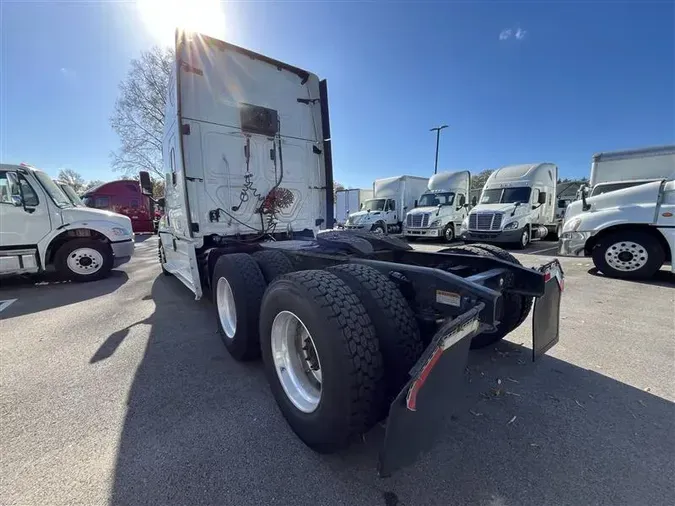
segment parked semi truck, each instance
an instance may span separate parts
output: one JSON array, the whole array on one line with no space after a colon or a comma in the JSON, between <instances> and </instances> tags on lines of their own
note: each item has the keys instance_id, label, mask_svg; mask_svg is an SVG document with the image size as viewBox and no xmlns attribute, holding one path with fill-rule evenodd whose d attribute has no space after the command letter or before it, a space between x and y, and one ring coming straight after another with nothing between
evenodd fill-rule
<instances>
[{"instance_id":1,"label":"parked semi truck","mask_svg":"<svg viewBox=\"0 0 675 506\"><path fill-rule=\"evenodd\" d=\"M133 234L129 218L115 213L84 208L76 206L54 181L46 173L25 164L14 165L2 164L0 170L0 274L30 274L55 270L63 278L78 281L91 281L106 277L114 266L127 262L134 252Z\"/></svg>"},{"instance_id":2,"label":"parked semi truck","mask_svg":"<svg viewBox=\"0 0 675 506\"><path fill-rule=\"evenodd\" d=\"M404 175L376 180L373 184L373 198L365 200L361 206L361 210L350 215L345 225L345 229L371 231L375 233L401 233L403 228L403 220L407 212L415 206L419 197L426 188L428 180L421 177Z\"/></svg>"},{"instance_id":3,"label":"parked semi truck","mask_svg":"<svg viewBox=\"0 0 675 506\"><path fill-rule=\"evenodd\" d=\"M558 341L559 306L564 274L556 260L535 269L523 267L505 251L488 246L455 248L439 254L415 251L404 241L365 230L325 231L333 222L331 142L326 81L304 70L233 45L198 34L178 31L166 107L163 155L167 179L164 217L160 224L159 260L166 275L174 275L198 297L210 296L214 303L214 317L225 346L235 360L262 359L272 393L287 423L303 442L318 452L335 452L385 418L388 422L378 471L384 476L412 461L433 443L446 415L460 399L469 348L491 345L525 321L533 304L533 359ZM382 214L390 199L402 214L405 198L383 197ZM141 173L144 188L149 182L148 173Z\"/></svg>"},{"instance_id":4,"label":"parked semi truck","mask_svg":"<svg viewBox=\"0 0 675 506\"><path fill-rule=\"evenodd\" d=\"M354 213L360 210L365 201L373 197L373 189L346 189L336 191L336 208L335 223L340 227L344 226L351 213Z\"/></svg>"},{"instance_id":5,"label":"parked semi truck","mask_svg":"<svg viewBox=\"0 0 675 506\"><path fill-rule=\"evenodd\" d=\"M675 149L658 148L659 154L650 154L645 150L630 152L606 158L617 162L613 166L622 168L614 177L624 178L619 182L603 181L593 178L594 184L587 199L585 190L581 192L581 199L572 203L567 207L560 242L560 254L574 256L590 256L598 270L610 277L635 279L652 277L666 261L672 262L672 256L675 249L675 162ZM594 190L610 184L626 186L594 194ZM598 163L602 163L603 158L595 155L591 173L598 173ZM660 173L667 175L657 179L652 179Z\"/></svg>"},{"instance_id":6,"label":"parked semi truck","mask_svg":"<svg viewBox=\"0 0 675 506\"><path fill-rule=\"evenodd\" d=\"M420 196L416 207L407 213L404 224L404 234L407 239L412 240L422 237L431 238L442 238L447 242L453 241L459 234L461 225L468 213L468 199L470 187L470 171L437 173L430 178L425 192Z\"/></svg>"},{"instance_id":7,"label":"parked semi truck","mask_svg":"<svg viewBox=\"0 0 675 506\"><path fill-rule=\"evenodd\" d=\"M54 180L54 182L62 191L68 198L73 205L77 207L86 207L84 203L79 196L71 186L67 183L62 181Z\"/></svg>"},{"instance_id":8,"label":"parked semi truck","mask_svg":"<svg viewBox=\"0 0 675 506\"><path fill-rule=\"evenodd\" d=\"M83 195L82 199L86 206L94 208L112 211L129 217L131 221L134 233L151 233L155 231L154 221L155 217L155 212L151 196L147 196L142 193L139 181L135 180L117 180L104 183L88 190Z\"/></svg>"},{"instance_id":9,"label":"parked semi truck","mask_svg":"<svg viewBox=\"0 0 675 506\"><path fill-rule=\"evenodd\" d=\"M526 247L532 239L544 239L549 233L556 234L557 226L555 218L556 203L555 199L558 169L553 163L537 163L504 167L496 170L490 175L481 193L479 203L472 209L462 225L462 239L467 242L482 241L490 243L499 243L512 244L522 249Z\"/></svg>"}]
</instances>

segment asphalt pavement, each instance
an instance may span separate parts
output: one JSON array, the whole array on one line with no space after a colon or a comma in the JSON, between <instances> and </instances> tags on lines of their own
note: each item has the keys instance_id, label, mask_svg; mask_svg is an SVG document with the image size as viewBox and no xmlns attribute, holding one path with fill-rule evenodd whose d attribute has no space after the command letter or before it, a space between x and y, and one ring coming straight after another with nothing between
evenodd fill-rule
<instances>
[{"instance_id":1,"label":"asphalt pavement","mask_svg":"<svg viewBox=\"0 0 675 506\"><path fill-rule=\"evenodd\" d=\"M496 346L472 353L465 377L466 393L436 446L416 464L386 479L378 478L375 468L383 430L379 426L347 450L336 455L318 455L304 446L285 423L270 393L260 363L237 363L228 355L217 333L213 308L208 301L196 301L177 279L162 275L156 258L156 237L138 241L134 259L101 282L78 284L18 279L0 281L0 504L5 505L326 505L570 505L593 504L621 505L672 504L675 496L675 373L675 279L665 268L653 282L632 282L609 279L595 272L589 259L561 259L567 278L563 299L560 343L534 365L530 360L530 321ZM554 243L539 243L517 257L533 266L555 253ZM417 249L434 249L440 246L416 242Z\"/></svg>"}]
</instances>

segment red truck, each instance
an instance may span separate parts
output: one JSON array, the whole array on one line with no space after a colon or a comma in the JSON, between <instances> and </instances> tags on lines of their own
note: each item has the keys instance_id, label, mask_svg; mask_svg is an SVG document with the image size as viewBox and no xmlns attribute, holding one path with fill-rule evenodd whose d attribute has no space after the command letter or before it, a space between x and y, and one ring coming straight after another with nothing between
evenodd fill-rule
<instances>
[{"instance_id":1,"label":"red truck","mask_svg":"<svg viewBox=\"0 0 675 506\"><path fill-rule=\"evenodd\" d=\"M104 209L128 216L131 220L133 233L153 233L155 229L155 216L154 207L150 199L141 193L140 183L136 180L117 180L100 185L89 190L81 197L86 206L99 209Z\"/></svg>"}]
</instances>

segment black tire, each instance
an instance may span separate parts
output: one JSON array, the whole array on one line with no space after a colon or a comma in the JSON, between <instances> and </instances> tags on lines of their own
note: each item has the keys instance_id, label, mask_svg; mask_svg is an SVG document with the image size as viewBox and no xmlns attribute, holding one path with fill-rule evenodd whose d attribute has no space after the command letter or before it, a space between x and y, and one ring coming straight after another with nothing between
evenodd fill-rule
<instances>
[{"instance_id":1,"label":"black tire","mask_svg":"<svg viewBox=\"0 0 675 506\"><path fill-rule=\"evenodd\" d=\"M497 246L488 244L476 243L474 247L482 249L491 253L495 257L501 260L509 262L517 265L522 266L521 262L509 252ZM521 297L521 312L520 317L514 327L509 331L511 331L520 326L525 320L529 314L533 305L534 298L521 295L513 294L511 295Z\"/></svg>"},{"instance_id":2,"label":"black tire","mask_svg":"<svg viewBox=\"0 0 675 506\"><path fill-rule=\"evenodd\" d=\"M371 227L370 231L374 233L380 233L384 234L386 233L386 229L384 225L381 223L376 223Z\"/></svg>"},{"instance_id":3,"label":"black tire","mask_svg":"<svg viewBox=\"0 0 675 506\"><path fill-rule=\"evenodd\" d=\"M265 280L268 284L281 275L287 274L294 271L293 266L290 260L286 255L279 251L271 250L267 250L263 251L259 251L252 254L264 276Z\"/></svg>"},{"instance_id":4,"label":"black tire","mask_svg":"<svg viewBox=\"0 0 675 506\"><path fill-rule=\"evenodd\" d=\"M494 331L481 333L473 338L471 344L471 349L478 349L486 347L502 339L510 332L517 327L522 316L523 306L522 297L516 294L507 293L503 295L504 301L502 319ZM497 256L493 253L476 245L472 246L458 246L449 248L444 251L449 252L459 252L467 254L472 254L480 256Z\"/></svg>"},{"instance_id":5,"label":"black tire","mask_svg":"<svg viewBox=\"0 0 675 506\"><path fill-rule=\"evenodd\" d=\"M620 231L601 237L593 247L592 256L596 268L608 277L627 279L642 279L651 278L661 267L665 259L665 253L659 241L649 233L638 231ZM617 254L613 254L616 266L623 266L627 269L632 267L632 270L622 270L609 264L605 257L609 250L611 255L612 249L629 255L630 259L622 261ZM640 267L634 268L645 260L647 261Z\"/></svg>"},{"instance_id":6,"label":"black tire","mask_svg":"<svg viewBox=\"0 0 675 506\"><path fill-rule=\"evenodd\" d=\"M383 362L386 387L386 407L409 379L409 372L421 355L424 348L414 313L397 287L389 278L371 267L357 264L344 264L327 269L349 286L363 304L374 326Z\"/></svg>"},{"instance_id":7,"label":"black tire","mask_svg":"<svg viewBox=\"0 0 675 506\"><path fill-rule=\"evenodd\" d=\"M172 276L173 274L168 271L165 267L166 259L164 248L160 238L160 240L158 244L158 256L160 264L162 271L163 274L167 276Z\"/></svg>"},{"instance_id":8,"label":"black tire","mask_svg":"<svg viewBox=\"0 0 675 506\"><path fill-rule=\"evenodd\" d=\"M213 296L219 333L227 349L234 359L241 361L254 359L260 356L260 342L258 321L262 298L266 287L265 279L257 263L250 255L242 253L236 253L220 256L214 265L212 280ZM236 317L233 333L229 336L221 320L219 308L223 306L218 293L218 285L221 278L225 279L233 295Z\"/></svg>"},{"instance_id":9,"label":"black tire","mask_svg":"<svg viewBox=\"0 0 675 506\"><path fill-rule=\"evenodd\" d=\"M260 332L264 367L273 394L282 413L295 433L309 447L321 453L331 453L346 447L354 436L364 433L375 423L383 402L384 389L382 359L373 325L364 306L350 288L334 274L324 271L310 270L296 272L279 277L270 285L265 293L260 314ZM314 411L304 413L289 399L280 381L272 352L271 333L274 320L282 311L288 311L301 320L311 336L321 368L321 397Z\"/></svg>"},{"instance_id":10,"label":"black tire","mask_svg":"<svg viewBox=\"0 0 675 506\"><path fill-rule=\"evenodd\" d=\"M450 222L444 227L443 232L443 237L442 237L444 241L450 243L455 240L455 229L454 222Z\"/></svg>"},{"instance_id":11,"label":"black tire","mask_svg":"<svg viewBox=\"0 0 675 506\"><path fill-rule=\"evenodd\" d=\"M113 266L114 260L112 250L109 244L101 241L85 238L69 240L59 247L54 256L54 265L57 272L61 278L79 282L86 282L99 280L108 277ZM77 260L73 259L78 265L82 265L84 270L91 268L91 274L79 273L74 271L68 266L68 258L74 255L78 255L78 250L86 250L84 249L94 250L100 254L102 260L101 262L89 255L78 256ZM88 258L88 265L84 265L84 257Z\"/></svg>"},{"instance_id":12,"label":"black tire","mask_svg":"<svg viewBox=\"0 0 675 506\"><path fill-rule=\"evenodd\" d=\"M526 226L521 235L520 240L516 243L514 245L517 249L521 250L526 249L529 245L531 241L531 231L529 226Z\"/></svg>"}]
</instances>

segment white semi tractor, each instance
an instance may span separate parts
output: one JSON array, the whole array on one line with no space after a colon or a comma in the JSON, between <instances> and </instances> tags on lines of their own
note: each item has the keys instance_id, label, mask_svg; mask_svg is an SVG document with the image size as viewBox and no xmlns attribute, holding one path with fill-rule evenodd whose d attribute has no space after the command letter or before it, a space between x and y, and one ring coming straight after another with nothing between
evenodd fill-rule
<instances>
[{"instance_id":1,"label":"white semi tractor","mask_svg":"<svg viewBox=\"0 0 675 506\"><path fill-rule=\"evenodd\" d=\"M373 197L373 189L345 189L336 191L336 205L335 224L341 227L344 226L350 215L360 210L365 201Z\"/></svg>"},{"instance_id":2,"label":"white semi tractor","mask_svg":"<svg viewBox=\"0 0 675 506\"><path fill-rule=\"evenodd\" d=\"M382 476L413 462L419 453L431 446L451 411L463 396L464 373L470 347L487 346L502 338L533 314L533 359L557 343L563 272L555 259L536 269L524 268L504 250L488 246L460 246L441 253L414 251L406 242L367 230L324 230L333 223L333 195L330 129L326 83L305 70L203 35L178 31L166 106L163 156L166 175L165 215L159 229L159 261L165 274L175 276L199 298L206 294L214 301L214 318L225 347L236 361L261 357L274 400L293 431L312 449L324 453L337 451L386 417L387 423L379 470ZM415 178L396 178L375 183L375 199L365 212L383 218L389 209L400 218L426 186L399 191ZM142 188L149 184L148 173L141 173ZM381 193L393 184L392 193Z\"/></svg>"},{"instance_id":3,"label":"white semi tractor","mask_svg":"<svg viewBox=\"0 0 675 506\"><path fill-rule=\"evenodd\" d=\"M675 244L675 147L637 150L595 156L591 171L594 184L589 192L581 191L581 198L567 206L559 247L562 255L592 257L597 270L610 277L634 279L651 277L660 269L664 262L672 261ZM598 177L599 169L603 169L603 178ZM611 177L621 178L612 182Z\"/></svg>"},{"instance_id":4,"label":"white semi tractor","mask_svg":"<svg viewBox=\"0 0 675 506\"><path fill-rule=\"evenodd\" d=\"M556 204L555 200L558 170L556 165L551 163L538 163L509 166L495 170L487 180L481 194L479 202L469 213L462 224L461 236L464 241L469 242L481 241L491 243L513 244L521 249L527 247L531 240L544 238L550 233L555 235L557 228L555 216Z\"/></svg>"},{"instance_id":5,"label":"white semi tractor","mask_svg":"<svg viewBox=\"0 0 675 506\"><path fill-rule=\"evenodd\" d=\"M375 233L401 233L403 228L403 220L407 212L415 207L417 200L427 187L428 179L416 176L405 175L376 180L373 184L373 198L365 200L361 206L361 210L350 215L345 225L346 229L371 231Z\"/></svg>"},{"instance_id":6,"label":"white semi tractor","mask_svg":"<svg viewBox=\"0 0 675 506\"><path fill-rule=\"evenodd\" d=\"M429 179L427 189L419 198L417 207L407 212L404 224L404 235L409 241L418 238L441 238L448 242L453 241L459 234L461 225L468 213L469 207L468 200L471 180L469 171L437 173Z\"/></svg>"}]
</instances>

